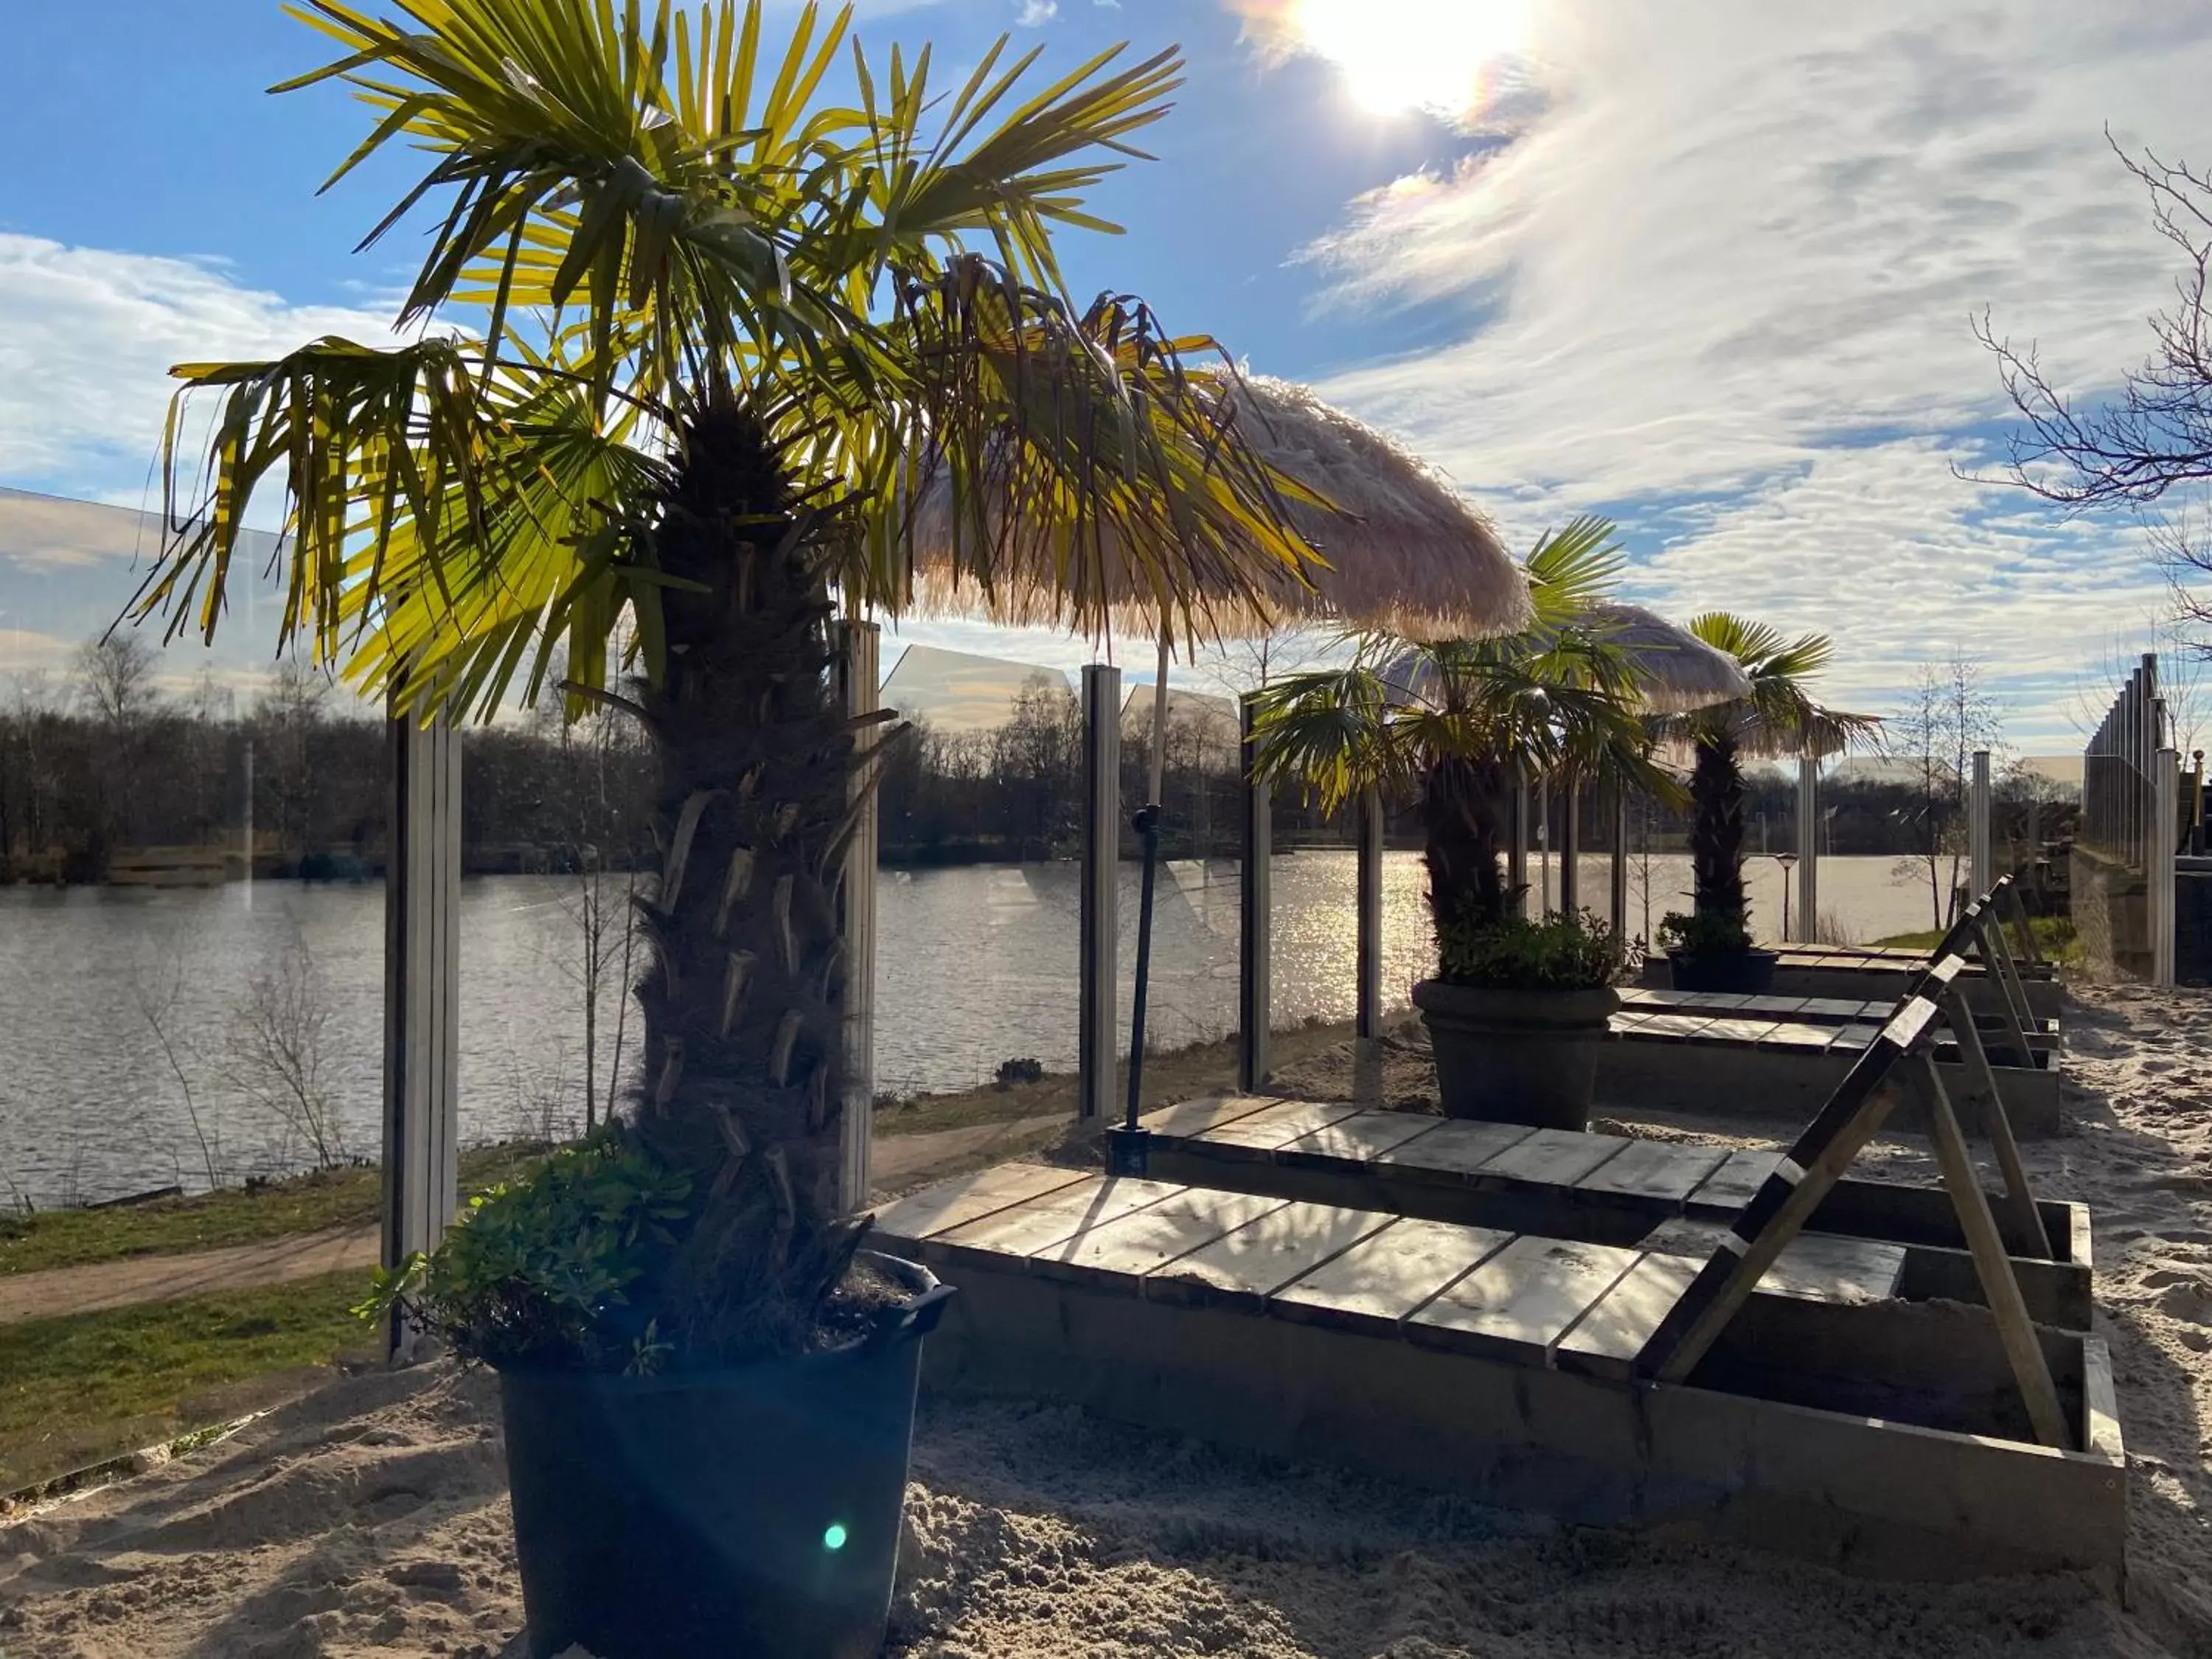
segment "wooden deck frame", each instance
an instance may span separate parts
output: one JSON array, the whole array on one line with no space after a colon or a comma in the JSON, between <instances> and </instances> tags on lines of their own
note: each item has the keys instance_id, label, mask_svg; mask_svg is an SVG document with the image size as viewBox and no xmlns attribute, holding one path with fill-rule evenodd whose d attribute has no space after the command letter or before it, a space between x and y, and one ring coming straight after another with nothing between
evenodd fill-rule
<instances>
[{"instance_id":1,"label":"wooden deck frame","mask_svg":"<svg viewBox=\"0 0 2212 1659\"><path fill-rule=\"evenodd\" d=\"M1158 1180L1613 1245L1632 1245L1675 1221L1729 1223L1782 1154L1697 1147L1599 1133L1581 1136L1593 1149L1582 1174L1568 1181L1528 1177L1518 1164L1498 1157L1537 1132L1505 1126L1482 1126L1413 1114L1255 1096L1196 1099L1147 1115L1148 1172ZM1943 1188L1844 1178L1815 1211L1808 1231L1901 1246L1905 1256L1897 1294L1909 1300L1977 1303L1982 1292L1966 1237ZM2093 1308L2094 1244L2087 1206L2030 1196L2038 1230L2014 1244L2014 1270L2036 1322L2062 1329L2088 1331ZM1999 1221L2014 1242L2013 1200L2008 1191ZM1627 1169L1619 1160L1632 1154L1644 1167Z\"/></svg>"},{"instance_id":2,"label":"wooden deck frame","mask_svg":"<svg viewBox=\"0 0 2212 1659\"><path fill-rule=\"evenodd\" d=\"M1664 1382L1686 1382L1849 1165L1882 1125L1895 1100L1891 1075L1902 1061L1910 1066L1928 1110L1938 1158L2016 1383L2042 1444L2064 1450L2070 1438L2045 1358L1929 1046L1939 1011L1926 992L1947 992L1955 975L1955 957L1938 959L1917 994L1891 1020L1847 1079L1757 1193L1698 1275L1671 1304L1636 1357L1638 1372ZM2022 1177L2020 1195L2032 1202Z\"/></svg>"},{"instance_id":3,"label":"wooden deck frame","mask_svg":"<svg viewBox=\"0 0 2212 1659\"><path fill-rule=\"evenodd\" d=\"M1639 1382L1632 1370L1644 1331L1698 1266L1680 1256L1567 1245L1470 1227L1018 1164L960 1178L903 1201L878 1218L878 1243L930 1263L963 1291L925 1352L925 1383L935 1389L1066 1401L1107 1416L1283 1455L1322 1461L1590 1524L1668 1522L1871 1572L1928 1577L2051 1568L2087 1570L2116 1587L2124 1566L2125 1465L2103 1343L2082 1334L2033 1333L2080 1451L2028 1444L2025 1420L1986 1416L2007 1367L1987 1311L1822 1300L1764 1287L1749 1296L1689 1382Z\"/></svg>"}]
</instances>

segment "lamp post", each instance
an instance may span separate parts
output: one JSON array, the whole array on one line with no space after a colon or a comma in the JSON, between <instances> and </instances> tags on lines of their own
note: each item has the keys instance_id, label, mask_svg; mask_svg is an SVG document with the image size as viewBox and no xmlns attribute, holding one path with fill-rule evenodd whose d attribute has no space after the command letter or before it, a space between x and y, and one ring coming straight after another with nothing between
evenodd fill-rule
<instances>
[{"instance_id":1,"label":"lamp post","mask_svg":"<svg viewBox=\"0 0 2212 1659\"><path fill-rule=\"evenodd\" d=\"M1771 854L1780 867L1782 874L1782 908L1781 937L1785 943L1794 939L1791 924L1790 896L1790 875L1798 860L1798 855L1793 852Z\"/></svg>"}]
</instances>

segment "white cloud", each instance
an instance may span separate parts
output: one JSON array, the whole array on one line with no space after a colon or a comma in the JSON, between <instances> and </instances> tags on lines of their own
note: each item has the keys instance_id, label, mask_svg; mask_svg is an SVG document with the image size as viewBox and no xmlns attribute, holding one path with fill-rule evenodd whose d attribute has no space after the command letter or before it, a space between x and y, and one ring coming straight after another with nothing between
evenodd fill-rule
<instances>
[{"instance_id":1,"label":"white cloud","mask_svg":"<svg viewBox=\"0 0 2212 1659\"><path fill-rule=\"evenodd\" d=\"M1664 545L1646 572L1652 597L1686 611L1727 605L1838 632L1854 692L1893 690L1905 664L1964 641L2016 684L2021 732L2066 729L2043 687L2156 605L2157 580L2124 524L2052 525L2020 498L1957 480L1950 464L1978 459L1968 430L2002 410L1994 367L1968 325L1986 307L2000 331L2041 339L2046 365L2075 386L2108 384L2145 350L2144 316L2171 298L2172 255L2102 135L2174 152L2201 140L2202 88L2212 70L2212 12L2131 0L2086 9L2064 0L1933 7L1907 0L1821 8L1751 0L1552 0L1532 10L1528 71L1547 100L1514 141L1447 176L1407 179L1354 204L1340 228L1308 252L1324 282L1320 322L1339 309L1465 311L1459 343L1341 374L1329 393L1410 437L1521 532L1576 509L1610 505Z\"/></svg>"},{"instance_id":2,"label":"white cloud","mask_svg":"<svg viewBox=\"0 0 2212 1659\"><path fill-rule=\"evenodd\" d=\"M337 333L371 344L387 343L390 312L289 304L276 295L245 287L213 263L69 246L38 237L0 235L0 480L46 484L75 493L113 495L117 479L144 472L156 453L170 390L169 368L177 362L275 355L325 333Z\"/></svg>"},{"instance_id":3,"label":"white cloud","mask_svg":"<svg viewBox=\"0 0 2212 1659\"><path fill-rule=\"evenodd\" d=\"M1058 14L1057 0L1022 0L1015 20L1018 27L1036 27L1054 20Z\"/></svg>"}]
</instances>

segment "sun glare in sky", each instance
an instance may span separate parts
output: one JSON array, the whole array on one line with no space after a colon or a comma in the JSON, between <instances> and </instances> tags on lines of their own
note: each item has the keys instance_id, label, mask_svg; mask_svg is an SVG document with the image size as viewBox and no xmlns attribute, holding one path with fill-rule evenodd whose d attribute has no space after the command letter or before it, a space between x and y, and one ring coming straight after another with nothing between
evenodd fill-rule
<instances>
[{"instance_id":1,"label":"sun glare in sky","mask_svg":"<svg viewBox=\"0 0 2212 1659\"><path fill-rule=\"evenodd\" d=\"M1529 0L1282 0L1265 7L1261 16L1279 48L1320 56L1338 66L1354 100L1370 111L1385 113L1416 108L1457 118L1483 103L1486 85L1499 62L1522 49Z\"/></svg>"}]
</instances>

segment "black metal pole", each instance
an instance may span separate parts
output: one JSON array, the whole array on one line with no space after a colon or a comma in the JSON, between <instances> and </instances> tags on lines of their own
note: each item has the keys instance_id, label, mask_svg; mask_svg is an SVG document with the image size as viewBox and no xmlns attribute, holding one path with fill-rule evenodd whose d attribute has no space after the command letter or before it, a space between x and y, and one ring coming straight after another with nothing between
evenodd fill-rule
<instances>
[{"instance_id":1,"label":"black metal pole","mask_svg":"<svg viewBox=\"0 0 2212 1659\"><path fill-rule=\"evenodd\" d=\"M1109 1162L1113 1174L1141 1176L1147 1166L1144 1131L1139 1127L1149 972L1159 835L1162 807L1154 802L1139 810L1132 821L1142 841L1142 867L1138 937L1133 979L1127 1099L1125 1120L1120 1130L1109 1136Z\"/></svg>"}]
</instances>

